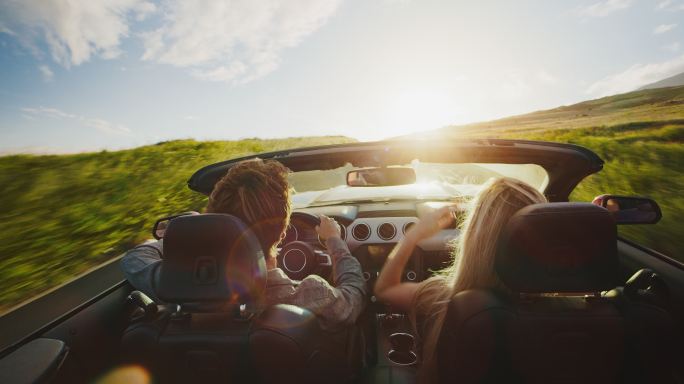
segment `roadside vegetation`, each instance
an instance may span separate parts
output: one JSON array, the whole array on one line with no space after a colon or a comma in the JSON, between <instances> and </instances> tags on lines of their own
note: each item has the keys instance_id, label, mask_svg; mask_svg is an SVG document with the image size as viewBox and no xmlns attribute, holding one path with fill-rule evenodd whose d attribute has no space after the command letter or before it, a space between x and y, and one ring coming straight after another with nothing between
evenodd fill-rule
<instances>
[{"instance_id":1,"label":"roadside vegetation","mask_svg":"<svg viewBox=\"0 0 684 384\"><path fill-rule=\"evenodd\" d=\"M653 123L631 123L613 126L553 131L524 135L513 135L518 138L573 143L592 149L605 161L604 170L585 179L572 193L571 201L591 201L595 196L605 193L651 197L659 203L663 213L662 221L654 225L641 225L619 226L619 234L623 237L678 259L684 262L684 222L682 218L684 211L684 128L684 120Z\"/></svg>"},{"instance_id":2,"label":"roadside vegetation","mask_svg":"<svg viewBox=\"0 0 684 384\"><path fill-rule=\"evenodd\" d=\"M684 262L684 219L684 121L684 86L639 91L499 120L458 127L449 127L439 131L440 135L474 138L511 138L570 143L586 147L597 153L605 162L604 169L581 182L570 197L574 201L590 201L596 196L604 193L647 196L657 200L663 212L663 219L656 225L619 226L619 234L625 238L653 249Z\"/></svg>"},{"instance_id":3,"label":"roadside vegetation","mask_svg":"<svg viewBox=\"0 0 684 384\"><path fill-rule=\"evenodd\" d=\"M27 299L65 282L137 244L151 237L151 226L157 218L168 214L191 210L200 210L206 205L206 197L188 189L186 183L192 173L204 165L248 154L306 146L331 144L351 141L342 137L313 137L276 140L249 140L218 142L175 141L121 151L52 156L23 155L0 157L0 313Z\"/></svg>"},{"instance_id":4,"label":"roadside vegetation","mask_svg":"<svg viewBox=\"0 0 684 384\"><path fill-rule=\"evenodd\" d=\"M53 156L20 155L0 157L0 313L27 299L65 282L150 237L151 224L161 216L188 210L202 210L207 198L188 189L186 183L191 174L201 166L238 156L282 149L354 141L343 137L313 137L276 140L251 139L229 142L174 141L122 151ZM627 238L684 261L684 221L680 217L684 210L684 86L635 92L495 121L448 128L419 136L466 138L514 138L572 143L584 146L598 153L606 162L603 171L584 180L570 198L576 201L590 201L594 196L604 193L651 196L661 205L664 217L660 224L620 227L620 234Z\"/></svg>"}]
</instances>

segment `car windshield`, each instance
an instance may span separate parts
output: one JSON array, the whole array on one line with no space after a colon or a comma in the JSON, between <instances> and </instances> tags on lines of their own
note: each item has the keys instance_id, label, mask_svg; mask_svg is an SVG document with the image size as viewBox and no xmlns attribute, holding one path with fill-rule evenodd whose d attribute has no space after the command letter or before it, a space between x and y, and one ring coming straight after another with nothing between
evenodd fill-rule
<instances>
[{"instance_id":1,"label":"car windshield","mask_svg":"<svg viewBox=\"0 0 684 384\"><path fill-rule=\"evenodd\" d=\"M372 187L347 187L346 182L346 173L359 168L348 165L330 170L320 170L296 172L290 174L290 183L295 192L294 200L295 206L323 205L348 202L369 201L385 201L411 199L446 199L463 196L472 196L479 190L479 186L494 177L511 177L524 181L543 192L548 182L548 174L541 166L534 164L453 163L426 163L415 161L401 166L413 168L416 174L416 183L407 185Z\"/></svg>"}]
</instances>

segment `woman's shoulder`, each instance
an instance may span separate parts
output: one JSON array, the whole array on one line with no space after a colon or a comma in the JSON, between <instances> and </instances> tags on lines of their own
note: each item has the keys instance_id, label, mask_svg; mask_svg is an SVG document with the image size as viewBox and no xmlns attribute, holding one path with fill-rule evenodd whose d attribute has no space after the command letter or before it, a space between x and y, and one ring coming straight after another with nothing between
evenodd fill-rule
<instances>
[{"instance_id":1,"label":"woman's shoulder","mask_svg":"<svg viewBox=\"0 0 684 384\"><path fill-rule=\"evenodd\" d=\"M419 292L426 290L435 289L442 290L447 289L448 284L447 283L447 277L443 275L435 275L427 279L426 279L419 283Z\"/></svg>"},{"instance_id":2,"label":"woman's shoulder","mask_svg":"<svg viewBox=\"0 0 684 384\"><path fill-rule=\"evenodd\" d=\"M415 294L412 307L414 310L417 317L421 317L434 312L435 306L445 302L451 295L450 288L448 284L446 276L440 275L435 275L421 282Z\"/></svg>"}]
</instances>

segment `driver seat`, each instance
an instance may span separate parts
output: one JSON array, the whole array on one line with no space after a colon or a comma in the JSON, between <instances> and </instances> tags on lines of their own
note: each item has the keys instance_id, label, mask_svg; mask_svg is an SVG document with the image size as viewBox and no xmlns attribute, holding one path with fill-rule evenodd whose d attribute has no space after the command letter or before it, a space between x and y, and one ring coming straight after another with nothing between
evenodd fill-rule
<instances>
[{"instance_id":1,"label":"driver seat","mask_svg":"<svg viewBox=\"0 0 684 384\"><path fill-rule=\"evenodd\" d=\"M145 367L156 382L242 382L247 380L249 372L247 354L250 323L266 285L266 270L263 252L256 237L237 217L220 213L177 217L170 222L165 234L163 259L156 271L155 294L166 303L133 318L122 339L122 355L125 362L139 364Z\"/></svg>"},{"instance_id":2,"label":"driver seat","mask_svg":"<svg viewBox=\"0 0 684 384\"><path fill-rule=\"evenodd\" d=\"M344 363L345 349L329 341L320 328L315 315L306 309L282 304L264 307L262 298L265 292L267 274L263 252L254 234L241 220L234 216L223 214L203 214L190 216L181 216L171 220L165 233L163 258L156 272L155 294L168 304L158 305L145 299L125 332L122 339L122 358L124 363L140 364L148 370L155 382L170 383L204 382L211 383L242 382L317 382L334 373L333 381L351 376ZM137 291L131 294L132 299L144 296Z\"/></svg>"}]
</instances>

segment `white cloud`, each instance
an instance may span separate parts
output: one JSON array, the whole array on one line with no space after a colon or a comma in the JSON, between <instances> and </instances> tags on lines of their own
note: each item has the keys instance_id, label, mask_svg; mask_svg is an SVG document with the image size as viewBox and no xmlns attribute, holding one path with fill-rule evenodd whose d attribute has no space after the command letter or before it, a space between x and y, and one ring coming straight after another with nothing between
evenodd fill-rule
<instances>
[{"instance_id":1,"label":"white cloud","mask_svg":"<svg viewBox=\"0 0 684 384\"><path fill-rule=\"evenodd\" d=\"M34 120L40 118L46 118L62 120L71 120L79 123L87 127L92 128L104 133L130 135L131 131L130 129L123 125L114 123L98 118L93 118L75 114L68 113L55 108L47 108L42 106L35 108L22 108L23 116L29 119Z\"/></svg>"},{"instance_id":2,"label":"white cloud","mask_svg":"<svg viewBox=\"0 0 684 384\"><path fill-rule=\"evenodd\" d=\"M656 6L656 10L678 11L680 11L684 10L684 3L675 3L675 1L671 0L663 0Z\"/></svg>"},{"instance_id":3,"label":"white cloud","mask_svg":"<svg viewBox=\"0 0 684 384\"><path fill-rule=\"evenodd\" d=\"M681 46L679 42L674 42L663 46L663 50L664 49L671 52L677 52L680 50Z\"/></svg>"},{"instance_id":4,"label":"white cloud","mask_svg":"<svg viewBox=\"0 0 684 384\"><path fill-rule=\"evenodd\" d=\"M604 17L609 15L617 11L622 10L628 8L633 4L633 0L604 0L588 5L579 8L579 14L588 17Z\"/></svg>"},{"instance_id":5,"label":"white cloud","mask_svg":"<svg viewBox=\"0 0 684 384\"><path fill-rule=\"evenodd\" d=\"M660 10L668 8L673 2L672 0L664 0L657 4L656 10L657 9Z\"/></svg>"},{"instance_id":6,"label":"white cloud","mask_svg":"<svg viewBox=\"0 0 684 384\"><path fill-rule=\"evenodd\" d=\"M559 82L558 78L545 70L542 70L537 73L537 79L541 84L550 86L557 85Z\"/></svg>"},{"instance_id":7,"label":"white cloud","mask_svg":"<svg viewBox=\"0 0 684 384\"><path fill-rule=\"evenodd\" d=\"M502 100L514 100L522 98L530 94L533 90L533 86L532 81L529 80L529 76L520 70L514 69L504 70L501 75L496 76L498 86L496 94L496 97Z\"/></svg>"},{"instance_id":8,"label":"white cloud","mask_svg":"<svg viewBox=\"0 0 684 384\"><path fill-rule=\"evenodd\" d=\"M53 80L54 76L54 74L50 68L46 65L40 65L38 68L41 74L43 79L45 82L49 82Z\"/></svg>"},{"instance_id":9,"label":"white cloud","mask_svg":"<svg viewBox=\"0 0 684 384\"><path fill-rule=\"evenodd\" d=\"M644 85L684 72L684 54L673 59L664 62L645 64L637 64L624 71L604 78L592 84L586 91L589 95L600 97L632 91Z\"/></svg>"},{"instance_id":10,"label":"white cloud","mask_svg":"<svg viewBox=\"0 0 684 384\"><path fill-rule=\"evenodd\" d=\"M153 4L144 0L110 0L88 1L50 0L23 0L21 1L5 1L0 3L0 24L3 32L18 35L22 43L35 54L40 54L35 40L42 39L47 43L51 57L58 63L66 67L80 64L89 60L93 55L105 58L115 58L121 53L119 48L121 39L129 35L128 15L132 15L141 20L157 9Z\"/></svg>"},{"instance_id":11,"label":"white cloud","mask_svg":"<svg viewBox=\"0 0 684 384\"><path fill-rule=\"evenodd\" d=\"M670 31L677 27L677 24L662 24L653 29L653 34L659 35L657 34L662 34Z\"/></svg>"},{"instance_id":12,"label":"white cloud","mask_svg":"<svg viewBox=\"0 0 684 384\"><path fill-rule=\"evenodd\" d=\"M0 22L0 33L4 33L12 36L16 36L16 34L14 32L4 25L4 23Z\"/></svg>"},{"instance_id":13,"label":"white cloud","mask_svg":"<svg viewBox=\"0 0 684 384\"><path fill-rule=\"evenodd\" d=\"M189 69L192 74L200 79L236 83L245 83L264 76L278 68L283 50L298 45L308 35L320 28L335 12L342 0L289 0L285 1L267 0L257 2L252 0L215 1L211 2L196 0L169 0L165 7L165 21L161 27L142 34L145 47L143 59Z\"/></svg>"}]
</instances>

